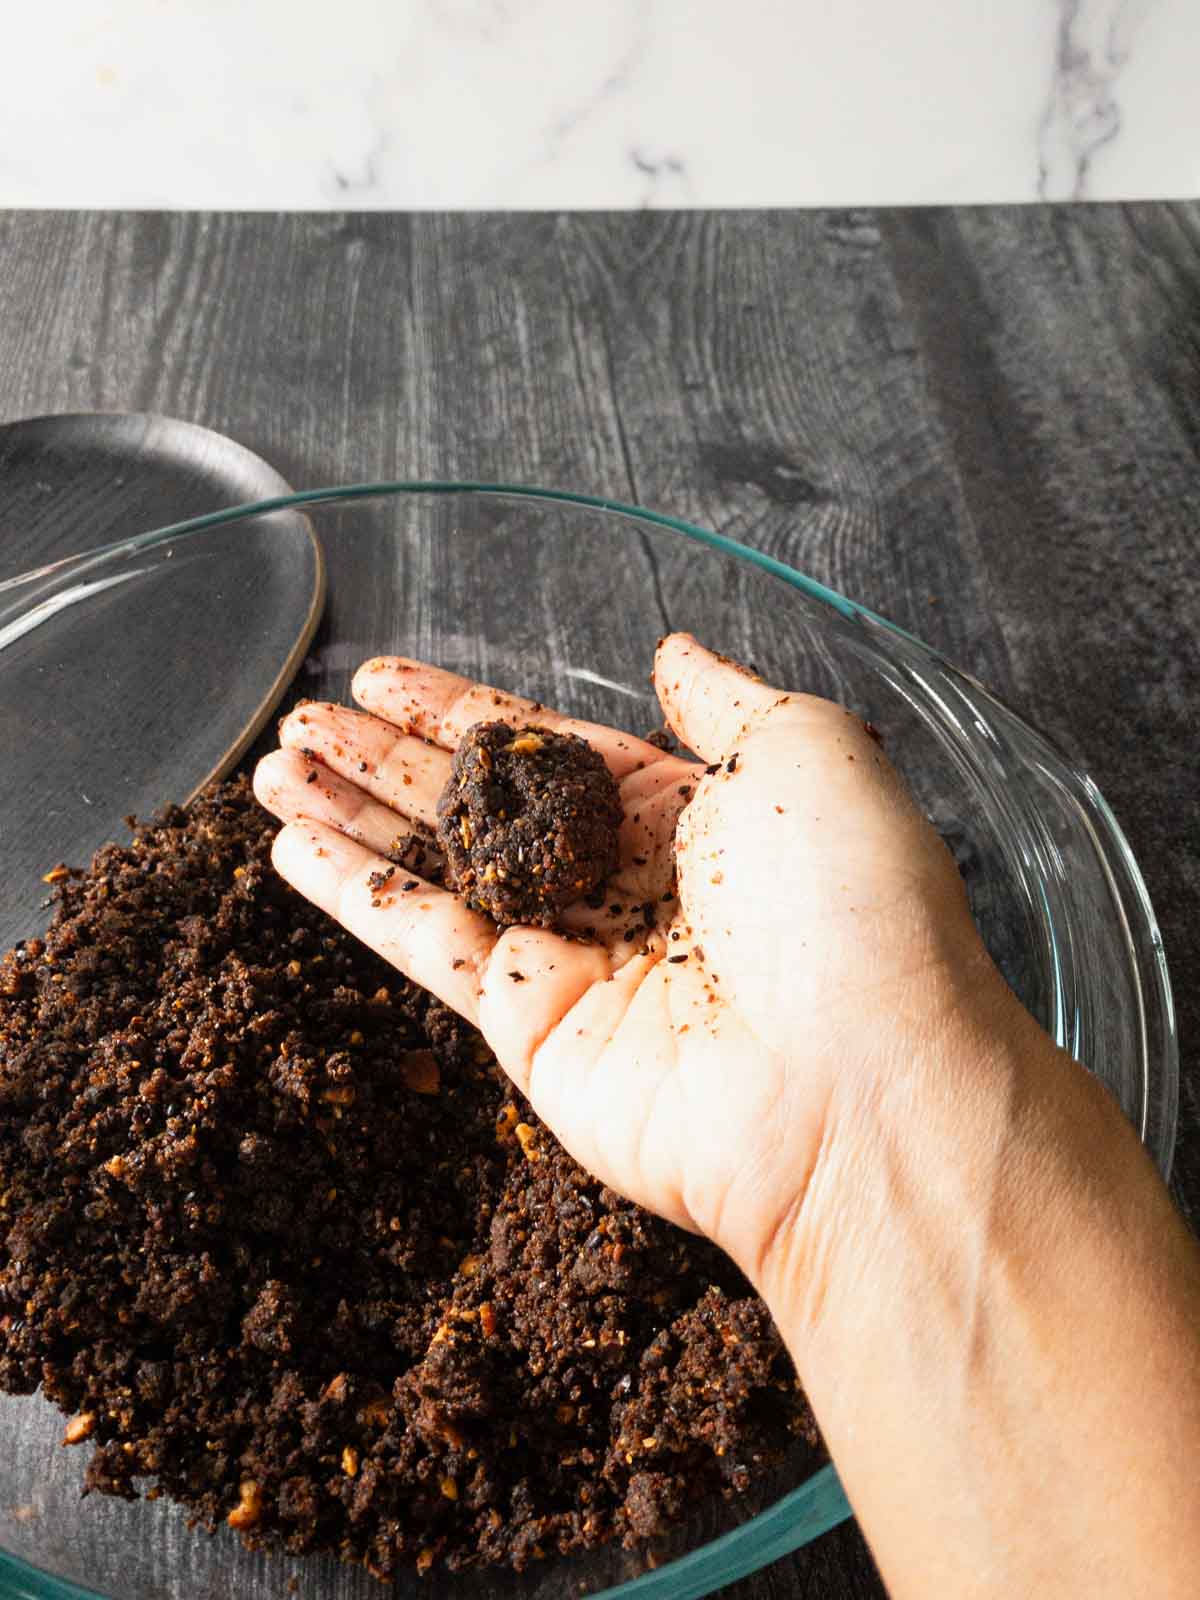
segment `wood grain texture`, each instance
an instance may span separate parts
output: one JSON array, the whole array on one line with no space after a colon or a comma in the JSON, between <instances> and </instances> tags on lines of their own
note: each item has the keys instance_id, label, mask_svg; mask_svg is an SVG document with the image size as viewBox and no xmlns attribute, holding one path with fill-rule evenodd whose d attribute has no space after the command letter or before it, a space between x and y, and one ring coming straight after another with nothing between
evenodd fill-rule
<instances>
[{"instance_id":1,"label":"wood grain texture","mask_svg":"<svg viewBox=\"0 0 1200 1600\"><path fill-rule=\"evenodd\" d=\"M1194 1223L1200 1213L1200 1085L1194 1044L1200 1019L1200 866L1195 819L1200 610L1200 205L898 213L332 216L10 215L0 219L0 418L91 407L159 410L230 432L299 485L393 476L506 477L628 497L711 525L780 556L884 612L990 683L1089 767L1126 828L1159 910L1178 999L1185 1060L1175 1194ZM729 1592L744 1600L807 1596L861 1600L884 1593L858 1531L850 1525ZM685 564L664 571L646 551L645 585L665 620L689 581Z\"/></svg>"}]
</instances>

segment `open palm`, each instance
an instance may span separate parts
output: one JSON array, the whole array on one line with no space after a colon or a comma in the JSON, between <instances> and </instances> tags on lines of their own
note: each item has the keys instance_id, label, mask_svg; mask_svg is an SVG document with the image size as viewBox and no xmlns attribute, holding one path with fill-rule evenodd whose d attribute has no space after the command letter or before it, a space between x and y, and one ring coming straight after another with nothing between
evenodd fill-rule
<instances>
[{"instance_id":1,"label":"open palm","mask_svg":"<svg viewBox=\"0 0 1200 1600\"><path fill-rule=\"evenodd\" d=\"M577 1161L615 1188L673 1221L715 1237L749 1272L801 1198L817 1157L838 1073L869 1070L918 982L927 1012L929 973L950 975L953 991L985 962L953 863L861 721L827 701L774 689L680 633L661 642L655 661L655 685L670 726L701 761L684 760L621 731L584 723L422 663L381 657L358 670L352 690L361 710L309 702L281 724L282 748L261 761L254 780L259 800L285 822L273 855L282 876L390 962L478 1026L504 1067ZM570 730L590 740L618 779L624 812L620 866L599 909L578 903L567 910L564 935L526 926L501 930L450 892L388 862L396 837L414 822L431 826L457 741L470 725L495 718Z\"/></svg>"}]
</instances>

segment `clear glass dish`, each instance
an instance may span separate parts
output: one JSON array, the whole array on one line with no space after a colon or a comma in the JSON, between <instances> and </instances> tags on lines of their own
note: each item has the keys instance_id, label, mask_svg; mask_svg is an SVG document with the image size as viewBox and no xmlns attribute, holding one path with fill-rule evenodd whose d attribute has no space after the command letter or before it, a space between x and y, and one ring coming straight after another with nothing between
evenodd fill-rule
<instances>
[{"instance_id":1,"label":"clear glass dish","mask_svg":"<svg viewBox=\"0 0 1200 1600\"><path fill-rule=\"evenodd\" d=\"M685 627L714 647L755 665L770 681L835 697L870 720L959 861L979 926L1010 984L1055 1038L1109 1085L1164 1174L1169 1172L1175 1132L1178 1056L1166 963L1152 909L1131 849L1095 785L1033 727L910 634L760 552L673 518L582 495L484 484L400 483L334 487L222 511L127 540L0 593L0 634L64 660L74 602L85 606L98 578L135 605L138 584L185 548L191 564L223 546L203 535L218 528L260 537L277 511L302 509L314 519L327 564L328 598L324 620L293 687L297 695L344 700L358 661L394 649L530 695L584 717L647 731L660 723L647 675L658 636ZM327 1560L249 1556L225 1529L211 1540L183 1531L184 1513L166 1503L78 1502L82 1462L57 1446L63 1419L37 1398L0 1398L0 1596L46 1597L278 1597L293 1578L298 1596L363 1600L380 1592L373 1579ZM851 1513L834 1471L828 1466L798 1485L784 1470L740 1500L708 1502L657 1546L543 1563L521 1575L491 1571L399 1581L400 1592L558 1598L598 1593L690 1600L742 1577L813 1539ZM117 795L94 797L97 841L124 835ZM164 650L171 645L169 587L159 595ZM13 626L35 604L43 621L33 630ZM46 690L63 705L62 674ZM0 652L0 711L4 711L5 660ZM119 582L136 564L138 581Z\"/></svg>"}]
</instances>

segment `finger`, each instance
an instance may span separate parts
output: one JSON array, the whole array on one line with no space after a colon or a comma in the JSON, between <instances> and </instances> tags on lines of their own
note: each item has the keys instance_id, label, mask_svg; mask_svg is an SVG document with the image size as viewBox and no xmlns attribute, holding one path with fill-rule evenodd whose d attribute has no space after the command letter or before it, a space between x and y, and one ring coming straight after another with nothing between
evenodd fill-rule
<instances>
[{"instance_id":1,"label":"finger","mask_svg":"<svg viewBox=\"0 0 1200 1600\"><path fill-rule=\"evenodd\" d=\"M807 697L789 695L766 684L745 668L707 649L688 633L674 633L660 642L653 665L655 689L670 727L685 744L710 764L728 758L756 720L778 705Z\"/></svg>"},{"instance_id":2,"label":"finger","mask_svg":"<svg viewBox=\"0 0 1200 1600\"><path fill-rule=\"evenodd\" d=\"M614 966L601 945L572 942L544 930L523 927L507 929L500 937L485 970L479 1002L480 1027L502 1066L520 1086L528 1083L535 1052L586 992L609 979Z\"/></svg>"},{"instance_id":3,"label":"finger","mask_svg":"<svg viewBox=\"0 0 1200 1600\"><path fill-rule=\"evenodd\" d=\"M634 875L650 884L670 878L672 871L671 851L675 825L679 812L691 797L704 770L696 764L668 755L652 767L633 774L619 786L623 815L619 830L619 872L627 876L635 868Z\"/></svg>"},{"instance_id":4,"label":"finger","mask_svg":"<svg viewBox=\"0 0 1200 1600\"><path fill-rule=\"evenodd\" d=\"M352 686L353 697L365 710L452 751L468 728L481 721L506 720L519 726L532 723L558 731L574 733L586 740L602 755L616 778L661 760L664 753L657 747L619 730L569 717L537 703L427 664L401 657L381 657L367 661L356 672Z\"/></svg>"},{"instance_id":5,"label":"finger","mask_svg":"<svg viewBox=\"0 0 1200 1600\"><path fill-rule=\"evenodd\" d=\"M322 763L397 811L435 828L437 800L450 775L451 760L446 751L402 731L390 723L352 708L310 701L292 711L281 721L279 735L282 745L316 756Z\"/></svg>"},{"instance_id":6,"label":"finger","mask_svg":"<svg viewBox=\"0 0 1200 1600\"><path fill-rule=\"evenodd\" d=\"M396 812L318 762L293 749L277 749L260 760L252 777L256 798L268 810L285 823L307 818L331 826L378 854L387 855L397 848L406 831L403 820Z\"/></svg>"},{"instance_id":7,"label":"finger","mask_svg":"<svg viewBox=\"0 0 1200 1600\"><path fill-rule=\"evenodd\" d=\"M629 1196L651 1205L671 1222L694 1231L696 1227L677 1182L679 1139L687 1137L682 1085L688 1075L678 1073L677 1040L667 970L654 958L638 957L607 983L595 985L584 995L534 1057L526 1093L542 1119L579 1163Z\"/></svg>"},{"instance_id":8,"label":"finger","mask_svg":"<svg viewBox=\"0 0 1200 1600\"><path fill-rule=\"evenodd\" d=\"M619 835L619 862L616 872L606 881L600 906L581 899L564 910L562 924L575 932L594 933L611 945L624 943L627 955L647 945L644 929L669 921L674 901L674 840L678 815L694 793L704 769L669 755L652 767L631 775L620 785L624 814ZM653 922L646 922L644 912L652 913Z\"/></svg>"},{"instance_id":9,"label":"finger","mask_svg":"<svg viewBox=\"0 0 1200 1600\"><path fill-rule=\"evenodd\" d=\"M612 968L602 947L571 941L542 930L512 927L500 934L490 919L469 910L458 897L432 886L322 823L305 820L286 825L275 839L272 861L289 883L397 969L480 1027L507 1071L526 1077L534 1050L593 983L607 978Z\"/></svg>"},{"instance_id":10,"label":"finger","mask_svg":"<svg viewBox=\"0 0 1200 1600\"><path fill-rule=\"evenodd\" d=\"M496 942L497 930L490 920L467 909L459 898L431 885L324 823L307 819L287 824L274 839L272 862L286 881L392 965L472 1022L478 1022L479 983Z\"/></svg>"}]
</instances>

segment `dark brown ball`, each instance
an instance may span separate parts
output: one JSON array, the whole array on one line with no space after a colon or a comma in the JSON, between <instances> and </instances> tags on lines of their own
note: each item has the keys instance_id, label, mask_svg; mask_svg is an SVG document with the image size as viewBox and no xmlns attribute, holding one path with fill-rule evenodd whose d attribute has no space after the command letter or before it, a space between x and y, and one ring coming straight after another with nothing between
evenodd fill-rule
<instances>
[{"instance_id":1,"label":"dark brown ball","mask_svg":"<svg viewBox=\"0 0 1200 1600\"><path fill-rule=\"evenodd\" d=\"M522 924L552 927L567 905L600 889L618 865L618 831L623 816L617 784L601 756L582 737L529 725L517 731L507 722L478 723L465 734L455 753L451 775L438 803L438 840L447 858L449 884L473 907L503 926Z\"/></svg>"}]
</instances>

